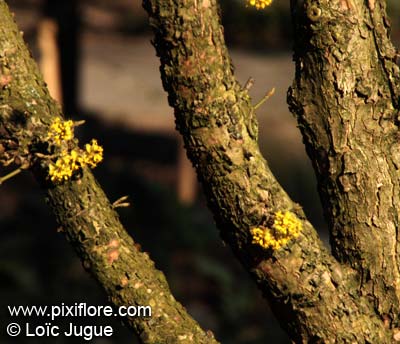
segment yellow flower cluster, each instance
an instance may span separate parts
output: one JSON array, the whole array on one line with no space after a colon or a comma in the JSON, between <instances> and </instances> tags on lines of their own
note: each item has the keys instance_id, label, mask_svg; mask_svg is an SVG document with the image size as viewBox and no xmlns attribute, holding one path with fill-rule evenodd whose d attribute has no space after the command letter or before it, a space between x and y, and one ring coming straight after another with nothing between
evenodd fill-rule
<instances>
[{"instance_id":1,"label":"yellow flower cluster","mask_svg":"<svg viewBox=\"0 0 400 344\"><path fill-rule=\"evenodd\" d=\"M103 148L99 146L96 140L92 138L91 142L85 145L85 150L78 148L69 149L69 144L74 138L74 122L69 120L64 122L57 118L51 125L47 139L55 146L55 155L57 158L55 162L51 161L49 163L49 177L52 182L60 182L65 181L72 177L73 173L77 171L81 168L87 165L93 168L103 159Z\"/></svg>"},{"instance_id":2,"label":"yellow flower cluster","mask_svg":"<svg viewBox=\"0 0 400 344\"><path fill-rule=\"evenodd\" d=\"M251 6L256 7L258 9L263 9L268 6L272 3L272 0L247 0L247 3Z\"/></svg>"},{"instance_id":3,"label":"yellow flower cluster","mask_svg":"<svg viewBox=\"0 0 400 344\"><path fill-rule=\"evenodd\" d=\"M81 163L89 165L92 168L96 167L98 163L102 161L103 157L103 149L102 147L98 145L97 140L93 139L92 139L90 144L86 144L85 147L85 152L83 155L83 159Z\"/></svg>"},{"instance_id":4,"label":"yellow flower cluster","mask_svg":"<svg viewBox=\"0 0 400 344\"><path fill-rule=\"evenodd\" d=\"M298 237L302 229L302 224L300 220L292 213L288 211L283 212L279 211L275 213L274 222L271 229L267 228L262 228L258 227L251 229L253 239L252 243L257 244L266 249L271 248L274 250L277 250L284 246L293 238Z\"/></svg>"},{"instance_id":5,"label":"yellow flower cluster","mask_svg":"<svg viewBox=\"0 0 400 344\"><path fill-rule=\"evenodd\" d=\"M96 140L92 139L91 143L85 145L85 151L78 149L72 149L69 153L67 150L63 151L56 161L55 163L50 163L49 168L49 174L51 181L56 182L60 182L68 180L72 176L74 172L86 165L90 166L92 168L96 167L97 164L102 161L103 157L103 148L99 146Z\"/></svg>"},{"instance_id":6,"label":"yellow flower cluster","mask_svg":"<svg viewBox=\"0 0 400 344\"><path fill-rule=\"evenodd\" d=\"M56 145L60 145L64 141L69 141L73 139L74 135L74 124L72 120L64 121L62 121L58 116L51 125L50 130L48 136L48 140L53 141Z\"/></svg>"},{"instance_id":7,"label":"yellow flower cluster","mask_svg":"<svg viewBox=\"0 0 400 344\"><path fill-rule=\"evenodd\" d=\"M55 163L50 162L49 169L49 174L51 181L55 182L59 182L68 180L72 175L75 171L79 169L80 165L78 152L75 150L71 150L71 152L65 151L62 154L56 161Z\"/></svg>"}]
</instances>

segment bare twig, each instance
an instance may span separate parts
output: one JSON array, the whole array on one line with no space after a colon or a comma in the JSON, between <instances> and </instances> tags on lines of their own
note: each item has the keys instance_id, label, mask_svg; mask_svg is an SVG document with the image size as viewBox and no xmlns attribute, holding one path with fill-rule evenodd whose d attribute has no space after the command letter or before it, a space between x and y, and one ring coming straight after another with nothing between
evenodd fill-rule
<instances>
[{"instance_id":1,"label":"bare twig","mask_svg":"<svg viewBox=\"0 0 400 344\"><path fill-rule=\"evenodd\" d=\"M275 87L274 87L255 105L254 106L255 111L257 109L273 95L274 95L275 91Z\"/></svg>"}]
</instances>

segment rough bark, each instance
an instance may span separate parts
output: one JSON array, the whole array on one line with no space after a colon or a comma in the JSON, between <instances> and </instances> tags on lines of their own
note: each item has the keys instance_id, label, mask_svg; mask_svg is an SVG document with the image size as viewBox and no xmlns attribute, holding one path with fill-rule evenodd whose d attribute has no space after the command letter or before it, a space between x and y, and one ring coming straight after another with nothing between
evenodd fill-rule
<instances>
[{"instance_id":1,"label":"rough bark","mask_svg":"<svg viewBox=\"0 0 400 344\"><path fill-rule=\"evenodd\" d=\"M121 224L116 213L90 171L85 169L73 179L58 185L52 185L46 178L48 172L47 167L34 153L47 146L46 139L50 124L56 116L61 116L59 107L50 97L41 76L24 43L22 37L4 1L0 1L0 156L2 162L31 168L47 194L47 199L63 231L82 261L83 265L99 283L114 306L150 305L154 311L151 318L132 317L124 320L137 333L142 343L217 343L211 332L204 332L173 297L163 274L155 268L147 253L141 252Z\"/></svg>"},{"instance_id":2,"label":"rough bark","mask_svg":"<svg viewBox=\"0 0 400 344\"><path fill-rule=\"evenodd\" d=\"M295 30L295 48L296 76L288 97L291 109L297 117L307 150L316 171L319 190L330 229L333 254L341 262L349 265L359 272L359 288L373 303L379 315L392 327L399 327L400 297L399 215L400 167L399 120L399 68L396 64L397 53L389 38L389 26L385 8L385 1L341 0L301 1L291 0L292 14Z\"/></svg>"},{"instance_id":3,"label":"rough bark","mask_svg":"<svg viewBox=\"0 0 400 344\"><path fill-rule=\"evenodd\" d=\"M155 34L154 45L161 62L161 76L170 104L175 110L176 126L183 136L188 155L196 169L222 237L232 248L236 255L255 280L274 308L282 326L287 330L296 343L393 343L392 338L382 319L376 312L373 304L360 291L357 273L348 266L339 264L322 245L314 229L306 219L300 207L292 202L273 176L257 145L257 123L247 91L240 86L233 76L233 69L225 44L219 18L216 0L144 0L143 4L149 15ZM303 233L280 250L264 250L252 244L250 228L261 225L268 226L275 211L292 211L303 223Z\"/></svg>"}]
</instances>

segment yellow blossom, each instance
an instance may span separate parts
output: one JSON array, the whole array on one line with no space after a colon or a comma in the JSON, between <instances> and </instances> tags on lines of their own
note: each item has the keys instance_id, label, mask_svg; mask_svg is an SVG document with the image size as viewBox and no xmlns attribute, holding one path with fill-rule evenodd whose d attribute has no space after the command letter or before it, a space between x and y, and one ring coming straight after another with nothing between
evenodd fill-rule
<instances>
[{"instance_id":1,"label":"yellow blossom","mask_svg":"<svg viewBox=\"0 0 400 344\"><path fill-rule=\"evenodd\" d=\"M85 145L85 149L84 150L77 147L71 149L71 146L74 146L73 142L68 142L74 140L74 122L70 120L68 121L63 121L59 118L56 118L50 126L49 132L47 139L54 149L54 153L51 158L49 156L49 169L48 171L50 180L57 183L65 181L71 178L74 173L83 167L87 165L93 168L103 159L103 148L99 146L96 140L92 139L90 143Z\"/></svg>"},{"instance_id":2,"label":"yellow blossom","mask_svg":"<svg viewBox=\"0 0 400 344\"><path fill-rule=\"evenodd\" d=\"M102 161L103 157L103 149L102 147L98 145L97 140L93 139L92 139L90 144L86 144L85 147L84 163L88 164L91 167L95 167L98 163Z\"/></svg>"},{"instance_id":3,"label":"yellow blossom","mask_svg":"<svg viewBox=\"0 0 400 344\"><path fill-rule=\"evenodd\" d=\"M69 153L64 151L64 154L57 158L56 162L54 163L51 162L49 165L49 174L51 181L56 182L61 182L67 180L72 176L75 171L79 169L80 165L78 161L79 156L77 151L73 150Z\"/></svg>"},{"instance_id":4,"label":"yellow blossom","mask_svg":"<svg viewBox=\"0 0 400 344\"><path fill-rule=\"evenodd\" d=\"M69 141L73 139L74 135L74 124L72 120L64 121L62 121L58 116L51 125L49 130L48 139L52 141L57 145L60 145L62 141Z\"/></svg>"},{"instance_id":5,"label":"yellow blossom","mask_svg":"<svg viewBox=\"0 0 400 344\"><path fill-rule=\"evenodd\" d=\"M293 238L298 237L302 229L302 224L298 218L292 213L288 211L283 212L279 211L274 214L274 222L271 229L270 228L258 227L251 229L251 233L253 237L252 243L257 244L266 249L271 248L274 250L277 250L286 245Z\"/></svg>"},{"instance_id":6,"label":"yellow blossom","mask_svg":"<svg viewBox=\"0 0 400 344\"><path fill-rule=\"evenodd\" d=\"M252 6L257 8L258 9L263 9L268 6L272 3L272 0L247 0L247 3Z\"/></svg>"}]
</instances>

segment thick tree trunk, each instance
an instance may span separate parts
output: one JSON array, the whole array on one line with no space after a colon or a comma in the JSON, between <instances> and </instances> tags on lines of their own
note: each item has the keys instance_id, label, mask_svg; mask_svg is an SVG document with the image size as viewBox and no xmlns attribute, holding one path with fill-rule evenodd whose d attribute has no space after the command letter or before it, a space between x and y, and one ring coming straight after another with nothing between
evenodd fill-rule
<instances>
[{"instance_id":1,"label":"thick tree trunk","mask_svg":"<svg viewBox=\"0 0 400 344\"><path fill-rule=\"evenodd\" d=\"M370 299L380 317L392 327L399 327L400 302L399 203L400 182L399 103L399 68L396 64L397 53L388 37L388 23L384 0L368 1L331 1L302 1L292 0L292 13L295 26L295 45L296 77L288 97L291 109L297 117L308 153L314 165L318 180L318 186L331 232L331 242L334 256L341 262L350 265L359 273L358 283L361 293Z\"/></svg>"},{"instance_id":2,"label":"thick tree trunk","mask_svg":"<svg viewBox=\"0 0 400 344\"><path fill-rule=\"evenodd\" d=\"M236 255L253 277L274 308L282 326L287 330L296 343L393 343L391 324L376 311L374 302L360 287L357 265L339 264L325 249L299 206L293 203L274 178L257 146L257 124L248 94L234 79L233 70L223 37L223 31L219 21L216 0L144 0L144 7L148 11L155 34L154 46L161 61L160 69L164 87L168 93L169 104L174 107L177 128L183 135L188 155L196 169L223 239L230 244ZM300 236L293 239L285 246L275 250L266 250L252 244L251 229L255 227L270 227L277 211L289 211L301 221L303 229ZM320 8L307 8L307 1L303 9L300 5L296 13L302 20L306 10L310 12L314 22L320 14ZM389 268L393 268L388 277L396 273L392 253L388 258ZM377 214L375 221L385 221L386 214ZM347 131L341 127L340 118L335 118L340 131ZM378 105L386 106L385 100L378 97ZM346 24L340 37L345 41ZM332 111L343 105L335 104ZM329 18L319 25L327 25ZM357 205L353 205L353 212L357 212ZM321 136L322 145L327 139ZM347 1L340 1L342 7ZM316 83L313 88L322 87ZM391 240L390 249L395 244ZM346 81L344 72L342 82ZM361 257L365 251L359 251ZM396 289L395 283L390 289ZM339 94L345 91L338 89Z\"/></svg>"},{"instance_id":3,"label":"thick tree trunk","mask_svg":"<svg viewBox=\"0 0 400 344\"><path fill-rule=\"evenodd\" d=\"M60 116L60 108L50 97L36 65L31 58L19 32L4 1L0 1L0 161L6 164L12 162L16 165L32 168L47 194L47 199L63 231L82 261L83 265L99 283L115 307L136 305L151 306L153 310L152 316L147 318L135 317L125 319L128 326L135 330L142 343L217 343L211 332L204 332L173 297L163 274L155 268L147 253L140 251L121 224L116 213L89 170L84 168L80 176L55 186L47 180L48 167L35 153L48 146L47 138L50 124L55 118Z\"/></svg>"}]
</instances>

